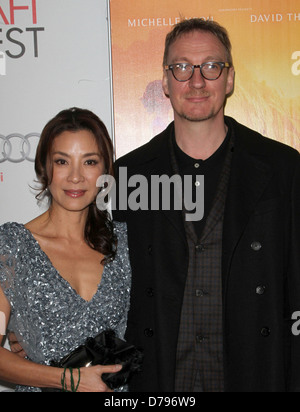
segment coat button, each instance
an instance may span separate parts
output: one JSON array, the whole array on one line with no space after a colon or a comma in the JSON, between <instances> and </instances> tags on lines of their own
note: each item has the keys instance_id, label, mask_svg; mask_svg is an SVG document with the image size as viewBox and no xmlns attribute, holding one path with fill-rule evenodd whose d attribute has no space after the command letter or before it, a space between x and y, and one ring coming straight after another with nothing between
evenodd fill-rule
<instances>
[{"instance_id":1,"label":"coat button","mask_svg":"<svg viewBox=\"0 0 300 412\"><path fill-rule=\"evenodd\" d=\"M196 246L196 250L198 253L202 253L205 249L205 245L201 244L197 245Z\"/></svg>"},{"instance_id":2,"label":"coat button","mask_svg":"<svg viewBox=\"0 0 300 412\"><path fill-rule=\"evenodd\" d=\"M148 288L146 291L146 295L149 297L154 297L154 289L152 288Z\"/></svg>"},{"instance_id":3,"label":"coat button","mask_svg":"<svg viewBox=\"0 0 300 412\"><path fill-rule=\"evenodd\" d=\"M261 285L257 287L256 290L256 294L259 295L264 295L266 291L266 287Z\"/></svg>"},{"instance_id":4,"label":"coat button","mask_svg":"<svg viewBox=\"0 0 300 412\"><path fill-rule=\"evenodd\" d=\"M150 338L154 336L154 332L151 328L147 328L146 330L145 328L144 335L149 338Z\"/></svg>"},{"instance_id":5,"label":"coat button","mask_svg":"<svg viewBox=\"0 0 300 412\"><path fill-rule=\"evenodd\" d=\"M256 241L254 241L251 245L252 250L257 252L261 250L262 248L262 244L260 242Z\"/></svg>"},{"instance_id":6,"label":"coat button","mask_svg":"<svg viewBox=\"0 0 300 412\"><path fill-rule=\"evenodd\" d=\"M206 291L201 289L200 290L196 290L195 294L197 298L198 297L204 297L209 295L210 294Z\"/></svg>"},{"instance_id":7,"label":"coat button","mask_svg":"<svg viewBox=\"0 0 300 412\"><path fill-rule=\"evenodd\" d=\"M269 337L271 333L271 331L268 327L264 327L263 329L262 327L261 334L263 337Z\"/></svg>"},{"instance_id":8,"label":"coat button","mask_svg":"<svg viewBox=\"0 0 300 412\"><path fill-rule=\"evenodd\" d=\"M201 344L202 344L208 341L209 339L208 337L202 336L201 335L197 335L196 338L196 343Z\"/></svg>"}]
</instances>

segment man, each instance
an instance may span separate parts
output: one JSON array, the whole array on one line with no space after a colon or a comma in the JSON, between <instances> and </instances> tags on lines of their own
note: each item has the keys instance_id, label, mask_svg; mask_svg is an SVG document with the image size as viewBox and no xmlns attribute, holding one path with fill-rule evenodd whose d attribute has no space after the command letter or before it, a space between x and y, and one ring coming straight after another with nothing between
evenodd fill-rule
<instances>
[{"instance_id":1,"label":"man","mask_svg":"<svg viewBox=\"0 0 300 412\"><path fill-rule=\"evenodd\" d=\"M174 122L160 135L144 146L118 160L117 167L121 175L125 168L129 178L135 175L143 175L149 183L152 176L193 176L194 190L201 184L198 176L205 175L205 212L202 221L190 222L187 218L187 210L131 210L115 212L115 218L127 221L133 276L132 301L128 324L127 340L145 349L144 371L132 382L131 391L179 391L212 392L235 391L300 391L300 339L292 335L292 314L300 309L300 157L298 152L277 142L265 138L224 115L225 101L233 92L235 75L231 53L231 45L226 30L214 22L194 19L177 24L167 37L164 61L163 88L174 108Z\"/></svg>"},{"instance_id":2,"label":"man","mask_svg":"<svg viewBox=\"0 0 300 412\"><path fill-rule=\"evenodd\" d=\"M234 90L234 72L230 41L225 29L213 22L194 19L177 24L167 38L164 60L163 88L174 108L174 122L164 132L149 143L119 160L116 165L121 174L124 167L128 176L142 175L150 182L152 176L192 176L194 184L194 200L203 174L205 179L204 219L192 222L187 219L188 210L119 210L114 217L127 222L133 276L132 295L127 334L128 341L144 348L145 356L143 372L132 381L130 390L140 392L193 391L197 392L248 391L300 391L300 338L292 334L292 315L300 309L300 156L295 150L263 137L223 115L226 99Z\"/></svg>"}]
</instances>

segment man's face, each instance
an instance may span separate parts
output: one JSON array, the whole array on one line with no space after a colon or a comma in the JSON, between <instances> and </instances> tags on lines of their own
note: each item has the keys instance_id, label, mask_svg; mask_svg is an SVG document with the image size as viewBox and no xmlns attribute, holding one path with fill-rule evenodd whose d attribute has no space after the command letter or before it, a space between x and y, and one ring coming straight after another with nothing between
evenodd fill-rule
<instances>
[{"instance_id":1,"label":"man's face","mask_svg":"<svg viewBox=\"0 0 300 412\"><path fill-rule=\"evenodd\" d=\"M224 108L226 97L233 91L234 83L234 67L229 69L225 68L222 73L219 79L213 81L207 80L202 76L199 69L195 69L193 77L188 82L178 82L174 77L171 71L164 71L163 84L163 88L166 95L169 96L175 113L175 118L188 120L194 122L200 122L220 116L224 116ZM213 34L205 32L195 31L190 33L183 35L170 46L167 64L169 65L181 63L188 63L194 65L201 65L207 62L227 62L227 56L225 47Z\"/></svg>"}]
</instances>

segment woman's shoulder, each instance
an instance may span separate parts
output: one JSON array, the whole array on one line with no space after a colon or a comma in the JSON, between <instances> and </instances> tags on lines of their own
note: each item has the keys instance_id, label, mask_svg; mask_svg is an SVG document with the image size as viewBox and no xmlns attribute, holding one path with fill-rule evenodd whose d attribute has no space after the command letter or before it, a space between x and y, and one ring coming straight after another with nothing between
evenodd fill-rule
<instances>
[{"instance_id":1,"label":"woman's shoulder","mask_svg":"<svg viewBox=\"0 0 300 412\"><path fill-rule=\"evenodd\" d=\"M119 238L120 237L127 237L127 224L124 222L120 222L114 221L113 223L114 231L115 235Z\"/></svg>"},{"instance_id":2,"label":"woman's shoulder","mask_svg":"<svg viewBox=\"0 0 300 412\"><path fill-rule=\"evenodd\" d=\"M113 224L114 228L116 232L123 232L121 233L127 232L127 224L124 222L118 222L115 220L114 219Z\"/></svg>"},{"instance_id":3,"label":"woman's shoulder","mask_svg":"<svg viewBox=\"0 0 300 412\"><path fill-rule=\"evenodd\" d=\"M4 224L0 226L0 254L4 252L6 248L6 250L8 250L19 245L23 243L24 239L26 236L26 230L24 225L14 222L10 222Z\"/></svg>"},{"instance_id":4,"label":"woman's shoulder","mask_svg":"<svg viewBox=\"0 0 300 412\"><path fill-rule=\"evenodd\" d=\"M127 223L113 222L114 229L114 233L117 238L117 257L122 259L123 260L128 260L128 258L129 253L128 246Z\"/></svg>"},{"instance_id":5,"label":"woman's shoulder","mask_svg":"<svg viewBox=\"0 0 300 412\"><path fill-rule=\"evenodd\" d=\"M9 232L13 231L18 232L22 230L24 230L25 225L15 222L10 222L0 225L0 231L6 233L4 232Z\"/></svg>"},{"instance_id":6,"label":"woman's shoulder","mask_svg":"<svg viewBox=\"0 0 300 412\"><path fill-rule=\"evenodd\" d=\"M23 253L23 252L28 246L25 239L26 233L25 226L14 222L12 223L7 223L1 226L0 227L0 285L11 303L13 302L13 293L19 259Z\"/></svg>"},{"instance_id":7,"label":"woman's shoulder","mask_svg":"<svg viewBox=\"0 0 300 412\"><path fill-rule=\"evenodd\" d=\"M18 262L20 258L26 257L33 253L33 250L35 246L35 242L29 231L26 229L25 225L19 223L13 222L9 222L11 223L6 223L0 226L0 257L7 257L5 258L14 257Z\"/></svg>"}]
</instances>

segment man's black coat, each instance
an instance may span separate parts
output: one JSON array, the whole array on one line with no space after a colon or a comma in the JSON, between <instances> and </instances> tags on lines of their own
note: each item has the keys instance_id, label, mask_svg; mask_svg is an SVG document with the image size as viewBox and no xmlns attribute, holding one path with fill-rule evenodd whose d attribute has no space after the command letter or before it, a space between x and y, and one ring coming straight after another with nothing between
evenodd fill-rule
<instances>
[{"instance_id":1,"label":"man's black coat","mask_svg":"<svg viewBox=\"0 0 300 412\"><path fill-rule=\"evenodd\" d=\"M300 157L298 152L277 142L270 140L239 124L231 118L226 118L236 136L229 190L226 203L223 243L223 295L225 391L300 391L300 338L292 334L292 313L300 310ZM183 223L182 213L177 211L129 211L115 213L115 219L126 220L128 227L130 253L133 272L132 298L128 324L127 340L145 349L144 371L132 382L131 391L174 391L177 343L183 298L188 268L188 250ZM169 151L169 138L175 127L172 123L168 129L147 144L117 161L116 167L127 167L128 178L138 174L150 179L151 175L172 175Z\"/></svg>"}]
</instances>

